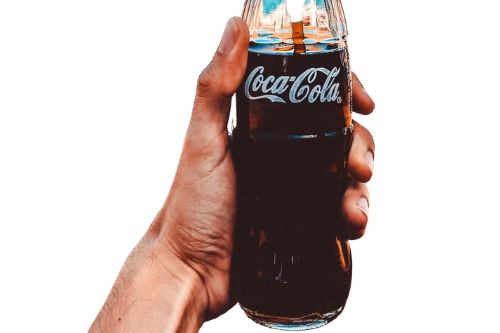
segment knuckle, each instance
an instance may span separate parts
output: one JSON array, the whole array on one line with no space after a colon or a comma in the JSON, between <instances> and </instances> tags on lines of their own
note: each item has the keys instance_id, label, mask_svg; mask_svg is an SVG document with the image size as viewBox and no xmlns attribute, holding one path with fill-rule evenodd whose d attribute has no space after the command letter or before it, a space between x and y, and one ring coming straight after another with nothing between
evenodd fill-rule
<instances>
[{"instance_id":1,"label":"knuckle","mask_svg":"<svg viewBox=\"0 0 500 333\"><path fill-rule=\"evenodd\" d=\"M203 97L207 95L207 94L210 90L213 84L214 79L213 81L214 72L213 68L211 64L209 64L200 74L198 78L197 85L197 91L196 93L198 97Z\"/></svg>"}]
</instances>

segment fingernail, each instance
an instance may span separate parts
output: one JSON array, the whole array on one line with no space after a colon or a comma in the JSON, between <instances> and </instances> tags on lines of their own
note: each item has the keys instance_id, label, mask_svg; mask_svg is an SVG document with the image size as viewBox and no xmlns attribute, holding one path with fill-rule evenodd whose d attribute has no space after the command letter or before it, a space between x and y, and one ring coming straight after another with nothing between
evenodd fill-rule
<instances>
[{"instance_id":1,"label":"fingernail","mask_svg":"<svg viewBox=\"0 0 500 333\"><path fill-rule=\"evenodd\" d=\"M230 19L227 23L220 43L218 49L218 53L224 56L228 55L230 53L234 46L236 39L235 27L232 19Z\"/></svg>"},{"instance_id":2,"label":"fingernail","mask_svg":"<svg viewBox=\"0 0 500 333\"><path fill-rule=\"evenodd\" d=\"M357 201L356 205L367 217L369 213L369 203L366 197L360 197Z\"/></svg>"},{"instance_id":3,"label":"fingernail","mask_svg":"<svg viewBox=\"0 0 500 333\"><path fill-rule=\"evenodd\" d=\"M366 154L366 158L368 166L369 167L372 172L374 168L374 156L372 151L368 151Z\"/></svg>"}]
</instances>

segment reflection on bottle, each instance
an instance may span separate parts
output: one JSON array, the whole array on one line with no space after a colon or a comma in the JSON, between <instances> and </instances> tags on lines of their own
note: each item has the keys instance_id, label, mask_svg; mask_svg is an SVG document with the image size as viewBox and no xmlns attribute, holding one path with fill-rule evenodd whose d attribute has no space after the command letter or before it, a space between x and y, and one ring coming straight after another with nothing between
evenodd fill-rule
<instances>
[{"instance_id":1,"label":"reflection on bottle","mask_svg":"<svg viewBox=\"0 0 500 333\"><path fill-rule=\"evenodd\" d=\"M304 28L303 21L298 21L300 22L292 22L292 38L294 46L294 54L302 54L306 53L306 48L304 40L305 37L304 32Z\"/></svg>"},{"instance_id":2,"label":"reflection on bottle","mask_svg":"<svg viewBox=\"0 0 500 333\"><path fill-rule=\"evenodd\" d=\"M339 237L336 237L336 241L338 256L339 262L341 269L345 272L349 272L350 268L350 257L351 259L350 248L349 243L345 240L339 239Z\"/></svg>"},{"instance_id":3,"label":"reflection on bottle","mask_svg":"<svg viewBox=\"0 0 500 333\"><path fill-rule=\"evenodd\" d=\"M273 253L273 267L275 268L275 272L274 277L275 281L279 282L283 284L288 284L290 276L293 280L293 266L296 266L300 264L300 256L294 255L287 256L283 256L278 253ZM278 269L279 266L279 271Z\"/></svg>"},{"instance_id":4,"label":"reflection on bottle","mask_svg":"<svg viewBox=\"0 0 500 333\"><path fill-rule=\"evenodd\" d=\"M275 276L275 280L278 282L285 284L287 283L287 280L284 279L283 274L283 263L284 262L280 261L280 270L277 276Z\"/></svg>"}]
</instances>

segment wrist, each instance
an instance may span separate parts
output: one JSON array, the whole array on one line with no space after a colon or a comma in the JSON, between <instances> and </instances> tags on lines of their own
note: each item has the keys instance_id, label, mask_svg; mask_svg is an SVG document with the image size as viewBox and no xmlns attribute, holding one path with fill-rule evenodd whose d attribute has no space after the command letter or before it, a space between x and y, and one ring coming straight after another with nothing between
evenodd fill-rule
<instances>
[{"instance_id":1,"label":"wrist","mask_svg":"<svg viewBox=\"0 0 500 333\"><path fill-rule=\"evenodd\" d=\"M153 290L156 290L157 296L164 310L165 322L168 328L167 332L198 332L205 319L205 314L208 302L205 288L201 277L190 267L173 254L162 249L158 249L153 256L153 276L155 276L153 283Z\"/></svg>"},{"instance_id":2,"label":"wrist","mask_svg":"<svg viewBox=\"0 0 500 333\"><path fill-rule=\"evenodd\" d=\"M149 233L142 240L127 260L120 273L105 304L89 331L91 333L106 332L106 333L127 331L140 332L193 333L198 331L204 321L207 304L207 295L200 276L178 258L162 247L156 245L158 240Z\"/></svg>"}]
</instances>

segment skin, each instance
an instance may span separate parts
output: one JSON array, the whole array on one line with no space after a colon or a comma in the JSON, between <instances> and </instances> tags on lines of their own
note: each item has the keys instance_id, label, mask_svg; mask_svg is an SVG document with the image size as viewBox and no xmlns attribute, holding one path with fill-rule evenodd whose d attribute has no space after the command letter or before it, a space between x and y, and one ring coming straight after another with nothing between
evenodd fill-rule
<instances>
[{"instance_id":1,"label":"skin","mask_svg":"<svg viewBox=\"0 0 500 333\"><path fill-rule=\"evenodd\" d=\"M249 34L245 22L238 18L232 18L228 23L219 47L212 61L200 75L193 109L176 175L166 201L152 224L126 261L104 305L88 332L198 332L203 322L221 315L234 305L230 292L230 276L236 204L236 182L227 129L231 97L243 79L246 65ZM373 138L367 129L355 122L353 141L348 161L349 185L343 198L342 210L346 233L351 240L363 236L368 220L368 204L369 194L365 183L372 178L374 146ZM354 110L361 114L370 114L375 107L356 75L353 75L353 88Z\"/></svg>"}]
</instances>

